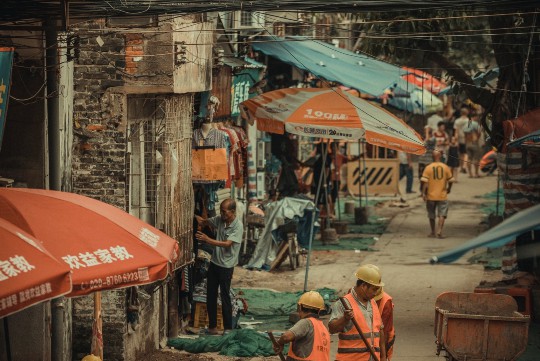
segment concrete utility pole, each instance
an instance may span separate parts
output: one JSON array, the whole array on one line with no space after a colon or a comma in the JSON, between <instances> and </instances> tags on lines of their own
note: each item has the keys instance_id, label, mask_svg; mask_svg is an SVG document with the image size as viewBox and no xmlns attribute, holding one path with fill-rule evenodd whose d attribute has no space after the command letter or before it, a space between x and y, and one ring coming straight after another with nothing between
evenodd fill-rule
<instances>
[{"instance_id":1,"label":"concrete utility pole","mask_svg":"<svg viewBox=\"0 0 540 361\"><path fill-rule=\"evenodd\" d=\"M48 178L49 189L61 191L60 131L58 84L58 37L56 20L51 19L46 20L45 35L46 74L47 98L46 104L47 108L47 129ZM65 320L65 297L61 297L51 300L51 361L66 361L69 359L67 350L64 346Z\"/></svg>"}]
</instances>

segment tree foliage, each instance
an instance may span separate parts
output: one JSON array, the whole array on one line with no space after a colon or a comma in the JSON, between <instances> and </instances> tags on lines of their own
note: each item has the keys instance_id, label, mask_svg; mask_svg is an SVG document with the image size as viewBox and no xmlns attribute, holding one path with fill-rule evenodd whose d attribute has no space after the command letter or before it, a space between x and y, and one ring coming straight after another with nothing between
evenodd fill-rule
<instances>
[{"instance_id":1,"label":"tree foliage","mask_svg":"<svg viewBox=\"0 0 540 361\"><path fill-rule=\"evenodd\" d=\"M464 92L470 100L483 106L485 110L482 121L490 133L493 145L500 147L504 140L502 122L523 114L539 105L540 73L540 43L537 31L537 15L532 8L530 12L497 14L496 12L487 10L483 12L468 10L444 11L423 11L405 12L396 17L394 13L375 13L362 15L363 22L356 24L356 32L358 39L356 46L360 51L384 58L395 63L423 69L435 76L444 73L457 84L458 91ZM495 89L475 86L472 78L475 73L495 67L499 67L499 78Z\"/></svg>"}]
</instances>

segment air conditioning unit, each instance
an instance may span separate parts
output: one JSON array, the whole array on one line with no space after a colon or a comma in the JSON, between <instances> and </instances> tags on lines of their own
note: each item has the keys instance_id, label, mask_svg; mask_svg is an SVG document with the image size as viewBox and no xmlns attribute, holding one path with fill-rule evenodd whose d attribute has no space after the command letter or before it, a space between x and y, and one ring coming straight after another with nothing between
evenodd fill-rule
<instances>
[{"instance_id":1,"label":"air conditioning unit","mask_svg":"<svg viewBox=\"0 0 540 361\"><path fill-rule=\"evenodd\" d=\"M257 169L264 169L265 167L265 153L266 155L265 146L265 142L263 141L258 141L257 143L256 156L256 165Z\"/></svg>"},{"instance_id":2,"label":"air conditioning unit","mask_svg":"<svg viewBox=\"0 0 540 361\"><path fill-rule=\"evenodd\" d=\"M257 197L260 201L261 200L265 198L265 172L257 172L257 177L256 175L257 183L257 193L256 191Z\"/></svg>"}]
</instances>

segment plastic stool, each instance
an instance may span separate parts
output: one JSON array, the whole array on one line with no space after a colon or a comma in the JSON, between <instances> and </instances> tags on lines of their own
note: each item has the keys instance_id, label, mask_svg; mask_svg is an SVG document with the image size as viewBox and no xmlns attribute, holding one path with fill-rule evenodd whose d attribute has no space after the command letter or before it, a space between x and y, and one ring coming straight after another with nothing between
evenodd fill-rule
<instances>
[{"instance_id":1,"label":"plastic stool","mask_svg":"<svg viewBox=\"0 0 540 361\"><path fill-rule=\"evenodd\" d=\"M528 288L524 288L515 287L506 289L506 293L511 296L515 299L518 305L518 312L522 313L522 314L530 316L532 313L532 301L531 290Z\"/></svg>"}]
</instances>

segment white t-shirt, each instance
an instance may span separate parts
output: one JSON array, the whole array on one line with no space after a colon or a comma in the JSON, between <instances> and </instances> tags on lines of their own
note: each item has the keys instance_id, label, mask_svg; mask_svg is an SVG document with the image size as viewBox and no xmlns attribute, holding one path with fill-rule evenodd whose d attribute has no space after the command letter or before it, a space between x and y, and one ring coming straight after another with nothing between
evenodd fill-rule
<instances>
[{"instance_id":1,"label":"white t-shirt","mask_svg":"<svg viewBox=\"0 0 540 361\"><path fill-rule=\"evenodd\" d=\"M457 132L458 138L458 143L463 144L465 143L465 137L463 129L469 124L470 120L467 116L462 116L458 118L457 118L454 123L454 128Z\"/></svg>"},{"instance_id":2,"label":"white t-shirt","mask_svg":"<svg viewBox=\"0 0 540 361\"><path fill-rule=\"evenodd\" d=\"M435 113L436 114L431 115L427 120L426 128L431 128L433 132L434 131L438 129L438 123L444 120L442 117Z\"/></svg>"}]
</instances>

